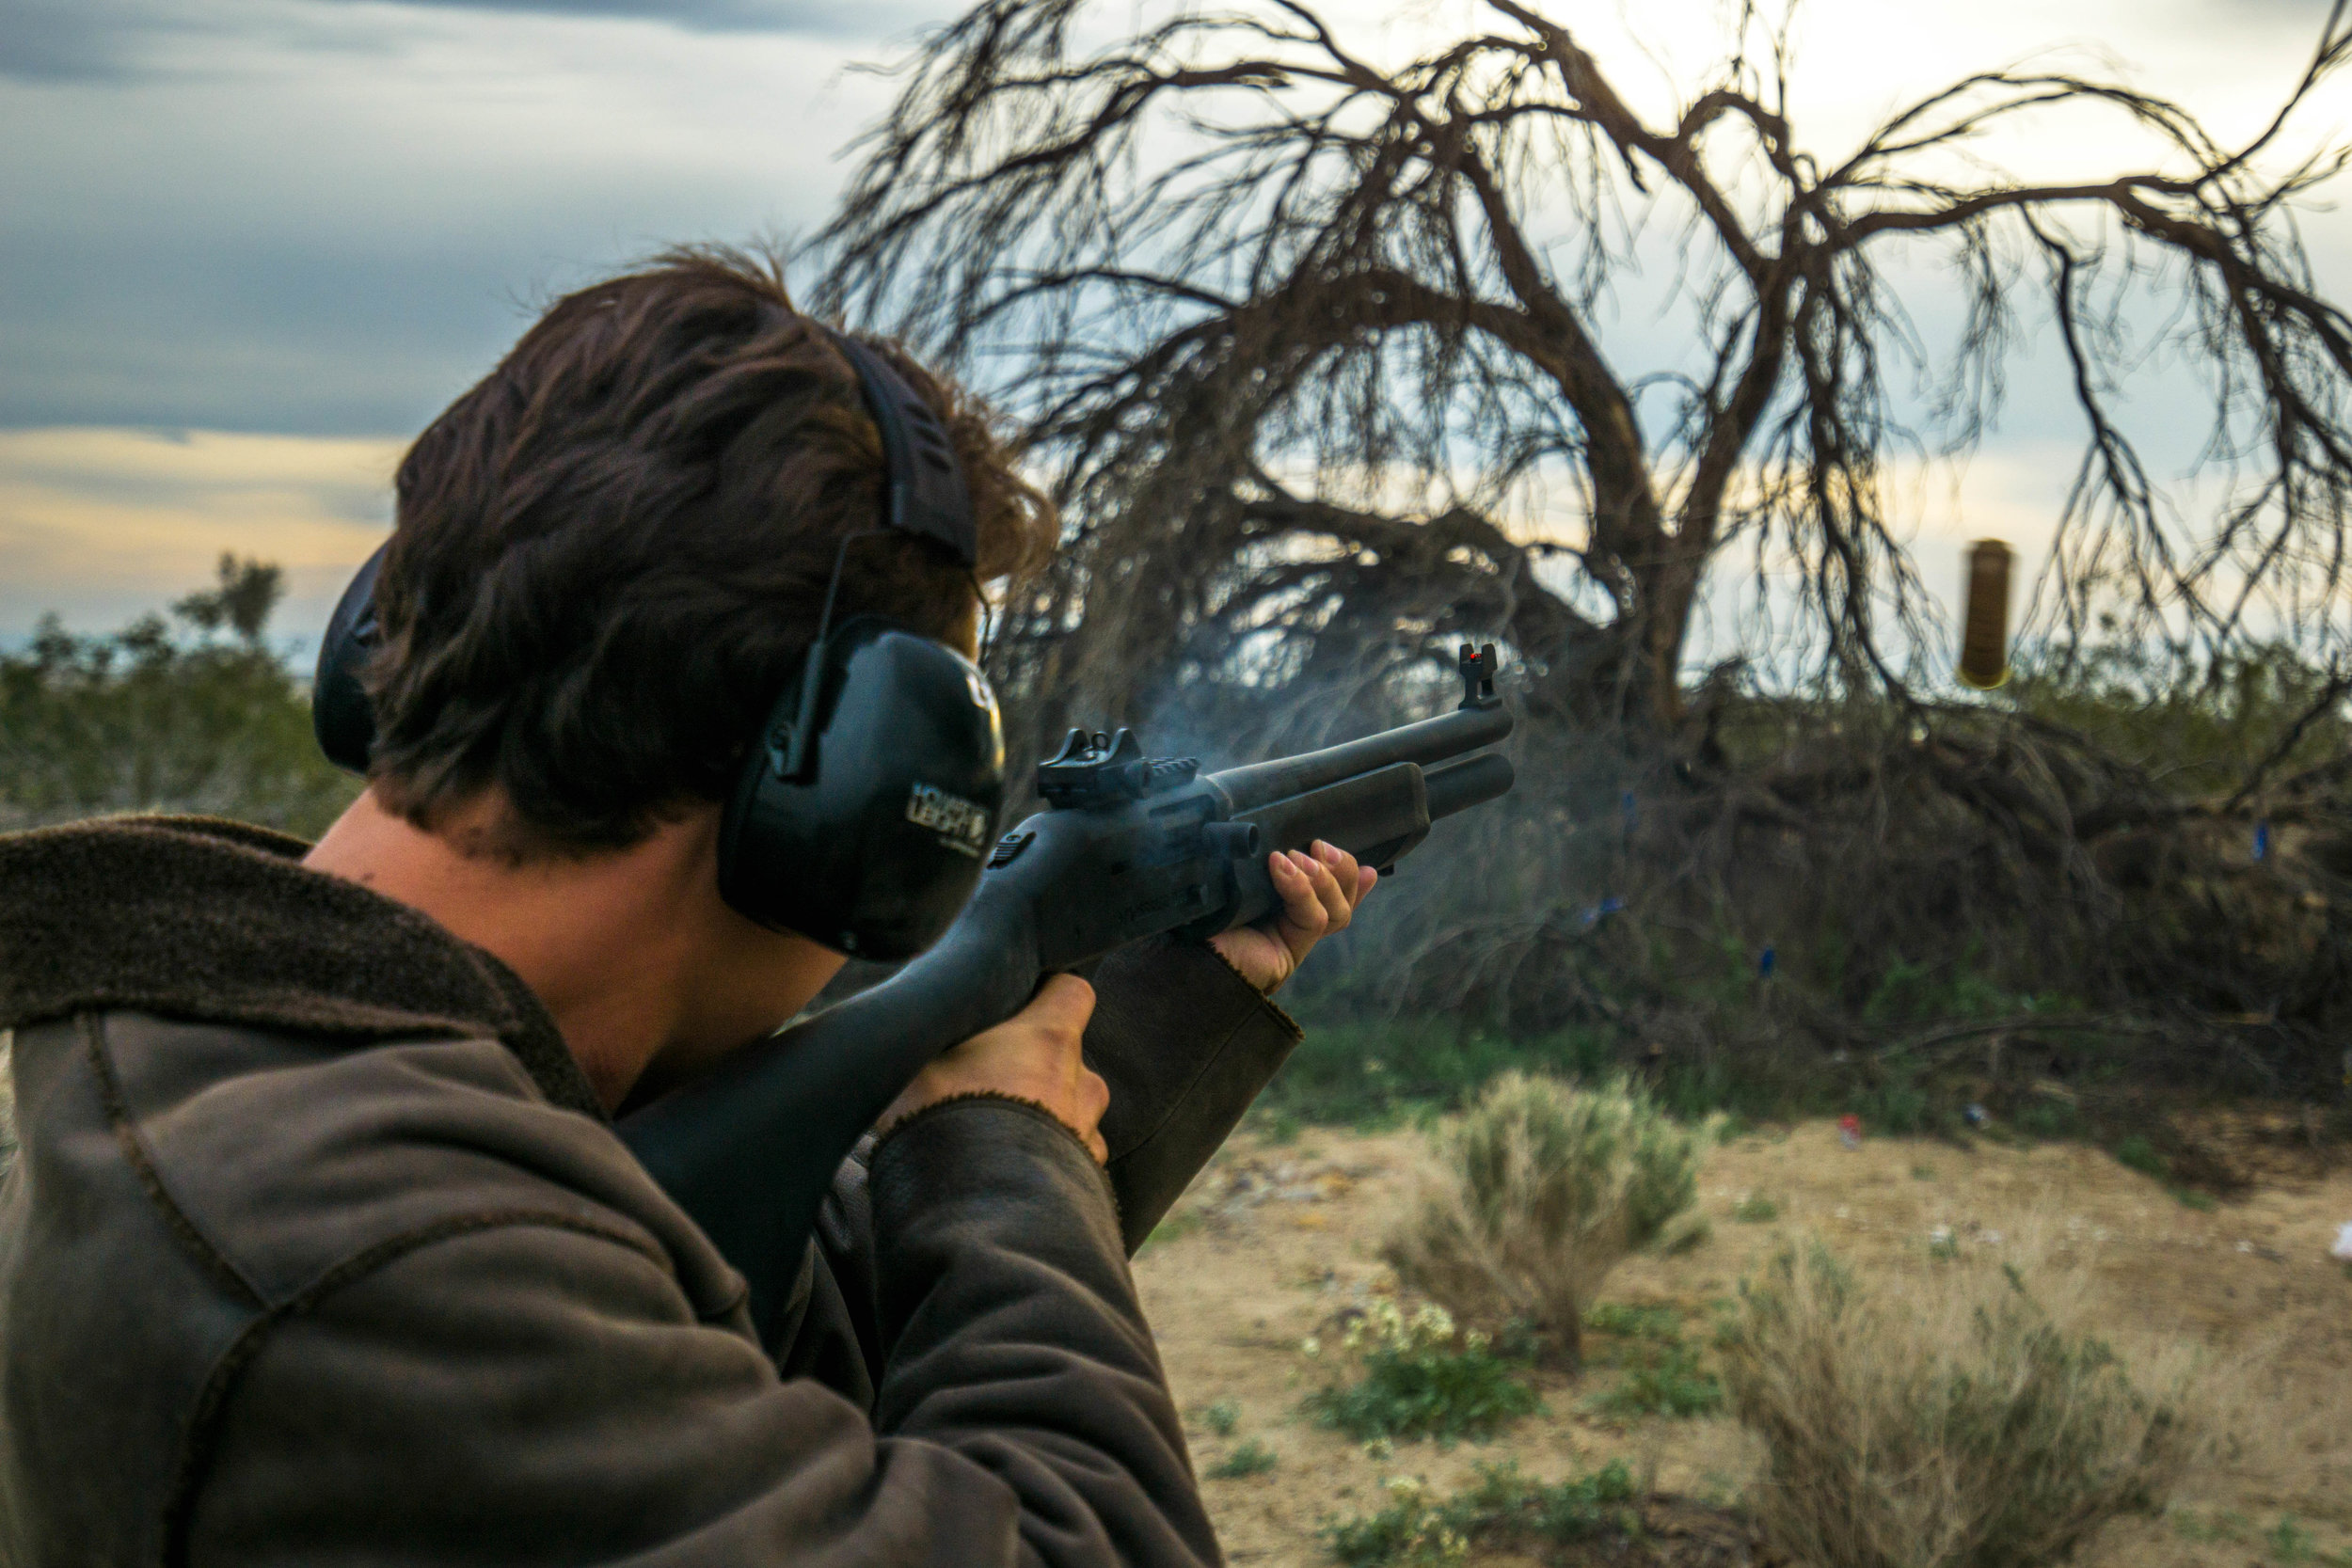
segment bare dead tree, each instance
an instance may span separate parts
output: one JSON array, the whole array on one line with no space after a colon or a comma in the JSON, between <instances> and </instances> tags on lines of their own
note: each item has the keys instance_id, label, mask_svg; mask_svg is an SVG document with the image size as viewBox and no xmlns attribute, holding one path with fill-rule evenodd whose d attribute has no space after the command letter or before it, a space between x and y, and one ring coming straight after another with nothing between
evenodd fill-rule
<instances>
[{"instance_id":1,"label":"bare dead tree","mask_svg":"<svg viewBox=\"0 0 2352 1568\"><path fill-rule=\"evenodd\" d=\"M1774 662L1898 694L1933 619L1903 546L1896 459L1965 450L1987 426L2031 311L2054 323L2088 435L2037 616L2063 642L2108 625L2192 652L2282 631L2331 649L2344 636L2352 320L2317 292L2294 224L2295 203L2340 169L2342 153L2290 154L2289 119L2352 50L2344 0L2335 0L2303 76L2250 141L2224 146L2182 104L2096 75L2021 69L1972 74L1899 110L1842 157L1810 150L1788 119L1788 36L1749 5L1730 13L1724 59L1677 113L1645 118L1573 32L1534 0L1486 0L1487 25L1401 63L1374 64L1303 0L1172 5L1097 48L1077 41L1118 23L1078 0L984 0L921 47L817 251L826 269L817 303L899 331L977 370L1057 470L1073 537L1057 576L1011 617L1010 670L1051 705L1131 714L1139 683L1234 682L1286 693L1307 718L1406 690L1464 629L1502 638L1518 652L1533 717L1661 729L1681 716L1692 628L1711 568L1729 558L1790 585L1750 600L1786 636ZM2117 384L2155 352L2185 357L2212 389L2211 467L2229 481L2217 513L2184 524L2115 408ZM2147 166L2059 184L2017 179L1982 157L1987 138L2087 111L2120 119L2146 138ZM1665 255L1692 354L1645 371L1610 352L1609 299ZM1957 345L1937 351L1914 328L1890 272L1901 258L1967 301ZM2148 299L2184 305L2137 331Z\"/></svg>"}]
</instances>

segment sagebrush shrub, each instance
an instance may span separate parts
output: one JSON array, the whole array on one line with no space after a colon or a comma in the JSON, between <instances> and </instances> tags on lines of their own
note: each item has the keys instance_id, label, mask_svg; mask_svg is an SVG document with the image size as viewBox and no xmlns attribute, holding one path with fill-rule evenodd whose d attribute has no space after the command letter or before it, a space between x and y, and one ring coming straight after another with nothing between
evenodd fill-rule
<instances>
[{"instance_id":1,"label":"sagebrush shrub","mask_svg":"<svg viewBox=\"0 0 2352 1568\"><path fill-rule=\"evenodd\" d=\"M1768 1461L1754 1510L1769 1542L1788 1559L1831 1568L2034 1568L2061 1560L2119 1514L2161 1510L2167 1492L2209 1452L2215 1429L2207 1373L2185 1351L2153 1351L2128 1361L2112 1344L2079 1324L2088 1318L2062 1281L2029 1281L2017 1266L1953 1262L1867 1278L1820 1246L1786 1248L1747 1286L1722 1346L1733 1411L1762 1438Z\"/></svg>"},{"instance_id":2,"label":"sagebrush shrub","mask_svg":"<svg viewBox=\"0 0 2352 1568\"><path fill-rule=\"evenodd\" d=\"M1404 1280L1471 1321L1525 1323L1568 1365L1577 1362L1584 1307L1611 1270L1629 1253L1648 1245L1696 1198L1696 1167L1712 1128L1693 1130L1676 1123L1644 1092L1618 1077L1586 1088L1511 1072L1497 1079L1474 1106L1437 1138L1433 1157L1383 1252Z\"/></svg>"}]
</instances>

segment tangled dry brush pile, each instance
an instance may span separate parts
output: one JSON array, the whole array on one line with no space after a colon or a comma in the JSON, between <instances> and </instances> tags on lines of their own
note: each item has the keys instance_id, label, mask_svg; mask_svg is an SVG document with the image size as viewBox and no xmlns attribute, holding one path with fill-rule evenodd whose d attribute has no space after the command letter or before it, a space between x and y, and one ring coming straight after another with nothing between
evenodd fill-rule
<instances>
[{"instance_id":1,"label":"tangled dry brush pile","mask_svg":"<svg viewBox=\"0 0 2352 1568\"><path fill-rule=\"evenodd\" d=\"M1663 736L1581 728L1531 709L1515 741L1518 787L1501 804L1442 825L1351 936L1351 958L1310 978L1330 1018L1466 1020L1518 1039L1578 1031L1665 1093L1678 1113L1728 1106L1756 1116L1857 1112L1888 1132L1953 1129L1972 1102L2010 1119L2060 1117L2047 1132L2145 1132L2175 1159L2196 1159L2161 1123L2185 1094L2300 1101L2341 1136L2352 1132L2344 1043L2352 1027L2352 727L2343 708L2347 682L2273 650L2188 674L2148 668L2119 651L2059 673L2025 674L1996 699L1964 702L1762 695L1733 671L1693 691L1686 721Z\"/></svg>"}]
</instances>

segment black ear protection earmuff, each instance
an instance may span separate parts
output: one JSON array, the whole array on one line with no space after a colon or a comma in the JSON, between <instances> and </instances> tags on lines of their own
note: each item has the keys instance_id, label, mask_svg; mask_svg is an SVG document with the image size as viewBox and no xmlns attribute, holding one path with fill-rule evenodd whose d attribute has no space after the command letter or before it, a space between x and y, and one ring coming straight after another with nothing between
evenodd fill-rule
<instances>
[{"instance_id":1,"label":"black ear protection earmuff","mask_svg":"<svg viewBox=\"0 0 2352 1568\"><path fill-rule=\"evenodd\" d=\"M1004 793L1004 748L998 706L985 676L970 660L935 640L877 616L832 622L846 552L861 539L896 531L932 542L968 571L977 564L976 523L950 441L938 417L889 362L859 341L827 330L856 372L882 443L887 477L882 525L843 539L828 584L816 637L795 677L786 683L742 763L723 815L719 855L720 891L730 906L753 920L863 958L892 961L922 952L952 923L977 883ZM324 753L340 768L365 773L373 740L373 718L359 673L377 642L373 592L387 546L366 562L342 595L324 638L313 689L313 729Z\"/></svg>"}]
</instances>

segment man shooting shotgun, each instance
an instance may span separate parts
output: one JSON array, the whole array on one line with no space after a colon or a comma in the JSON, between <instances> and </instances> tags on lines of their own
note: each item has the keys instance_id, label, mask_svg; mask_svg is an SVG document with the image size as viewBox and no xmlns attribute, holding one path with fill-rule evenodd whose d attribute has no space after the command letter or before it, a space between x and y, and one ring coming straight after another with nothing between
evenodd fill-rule
<instances>
[{"instance_id":1,"label":"man shooting shotgun","mask_svg":"<svg viewBox=\"0 0 2352 1568\"><path fill-rule=\"evenodd\" d=\"M970 406L904 356L799 316L774 278L733 257L691 253L564 298L419 439L400 468L395 535L347 594L323 655L315 707L328 754L366 770L369 789L316 847L220 821L130 818L0 838L0 1027L12 1027L22 1151L0 1194L0 1563L1195 1564L1218 1559L1125 1257L1279 1066L1297 1033L1267 997L1437 816L1508 787L1500 760L1450 761L1506 732L1486 657L1470 657L1462 710L1343 749L1207 777L1119 739L1078 737L1040 771L1047 809L997 837L1005 763L993 694L971 661L979 581L1034 569L1056 526ZM916 958L897 978L777 1037L851 952Z\"/></svg>"}]
</instances>

